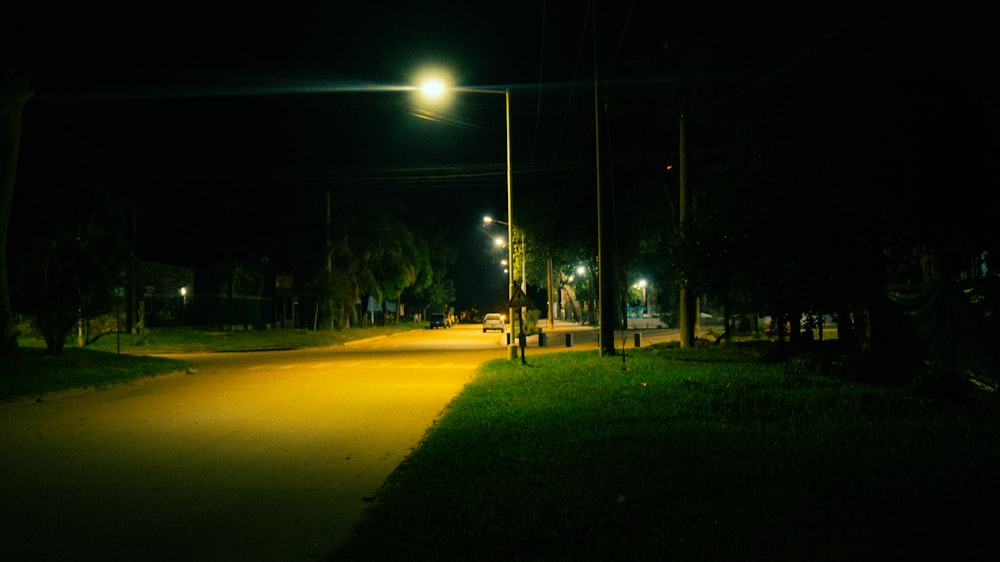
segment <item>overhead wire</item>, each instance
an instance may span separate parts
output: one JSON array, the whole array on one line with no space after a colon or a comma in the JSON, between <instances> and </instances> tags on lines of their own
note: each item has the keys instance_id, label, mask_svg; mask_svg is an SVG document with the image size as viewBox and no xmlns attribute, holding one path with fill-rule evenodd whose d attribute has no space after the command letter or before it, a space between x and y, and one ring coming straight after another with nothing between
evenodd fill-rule
<instances>
[{"instance_id":1,"label":"overhead wire","mask_svg":"<svg viewBox=\"0 0 1000 562\"><path fill-rule=\"evenodd\" d=\"M784 64L761 77L756 82L729 95L712 102L702 105L702 109L712 109L744 96L770 82L804 59L822 45L838 34L851 22L867 9L870 4L864 4L844 19L832 29L813 43L807 46L792 57Z\"/></svg>"},{"instance_id":2,"label":"overhead wire","mask_svg":"<svg viewBox=\"0 0 1000 562\"><path fill-rule=\"evenodd\" d=\"M531 154L531 162L534 163L536 153L538 146L538 139L539 123L542 106L542 94L544 79L545 30L546 26L547 1L542 1L541 26L541 32L539 50L538 73L538 79L536 99L536 106L534 124L534 130Z\"/></svg>"},{"instance_id":3,"label":"overhead wire","mask_svg":"<svg viewBox=\"0 0 1000 562\"><path fill-rule=\"evenodd\" d=\"M570 87L562 117L563 117L552 158L553 162L557 161L561 147L565 138L566 129L574 98L576 87L578 74L582 63L587 34L587 30L591 11L591 1L585 4L585 12L582 19L582 27L580 33L580 40L578 44L576 60L570 83Z\"/></svg>"}]
</instances>

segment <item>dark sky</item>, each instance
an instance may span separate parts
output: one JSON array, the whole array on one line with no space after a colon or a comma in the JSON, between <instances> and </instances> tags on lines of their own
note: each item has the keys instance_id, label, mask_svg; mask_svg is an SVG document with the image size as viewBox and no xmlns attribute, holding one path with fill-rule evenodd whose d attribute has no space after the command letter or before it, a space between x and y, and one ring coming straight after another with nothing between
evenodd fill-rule
<instances>
[{"instance_id":1,"label":"dark sky","mask_svg":"<svg viewBox=\"0 0 1000 562\"><path fill-rule=\"evenodd\" d=\"M275 261L322 235L321 212L327 189L356 205L403 204L409 221L447 230L475 279L486 266L480 215L506 213L503 97L466 93L425 120L410 94L384 88L411 85L422 68L449 69L457 85L489 89L510 88L515 200L527 200L554 181L592 189L594 66L610 94L604 100L626 156L656 169L677 152L670 94L681 84L717 100L737 99L783 81L808 80L814 90L816 111L866 105L867 76L897 76L918 92L922 81L975 84L967 90L977 105L997 90L980 88L991 74L995 43L982 15L896 8L873 2L753 3L700 2L684 4L649 1L597 2L596 51L589 3L536 1L480 2L260 2L180 2L151 6L132 2L103 2L62 5L13 0L4 21L3 51L32 74L37 94L26 109L20 184L35 192L61 189L35 180L47 165L47 140L60 135L108 160L118 190L139 207L139 251L149 259L180 262L223 258L234 247L228 233L238 231L237 252L270 254ZM586 197L574 202L585 217L594 213ZM336 208L334 214L351 214L352 208Z\"/></svg>"}]
</instances>

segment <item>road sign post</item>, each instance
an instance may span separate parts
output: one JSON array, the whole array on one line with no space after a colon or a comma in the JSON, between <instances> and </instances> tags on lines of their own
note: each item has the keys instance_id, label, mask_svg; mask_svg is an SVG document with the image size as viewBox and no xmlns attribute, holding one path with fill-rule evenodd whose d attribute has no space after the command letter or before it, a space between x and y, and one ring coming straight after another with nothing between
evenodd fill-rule
<instances>
[{"instance_id":1,"label":"road sign post","mask_svg":"<svg viewBox=\"0 0 1000 562\"><path fill-rule=\"evenodd\" d=\"M525 356L526 340L526 335L524 331L524 324L523 320L525 308L531 306L531 302L527 297L520 287L515 285L513 292L508 305L509 309L519 308L519 343L521 354L521 360L522 364L526 364Z\"/></svg>"}]
</instances>

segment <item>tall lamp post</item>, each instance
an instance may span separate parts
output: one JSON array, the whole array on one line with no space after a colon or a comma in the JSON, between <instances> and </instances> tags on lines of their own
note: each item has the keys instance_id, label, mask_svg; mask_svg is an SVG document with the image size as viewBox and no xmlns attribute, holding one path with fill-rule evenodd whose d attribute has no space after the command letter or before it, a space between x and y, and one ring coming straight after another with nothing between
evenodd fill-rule
<instances>
[{"instance_id":1,"label":"tall lamp post","mask_svg":"<svg viewBox=\"0 0 1000 562\"><path fill-rule=\"evenodd\" d=\"M506 154L507 211L508 242L513 240L513 225L511 153L510 116L510 89L498 90L458 87L449 87L439 80L427 80L419 88L426 96L439 97L448 92L492 94L504 96L505 106ZM512 268L508 267L509 286L508 297L508 305L514 296L514 280ZM508 359L517 359L517 345L512 341L508 341ZM508 243L508 262L513 265L513 254L512 245ZM509 307L508 316L509 320L513 318L513 307Z\"/></svg>"}]
</instances>

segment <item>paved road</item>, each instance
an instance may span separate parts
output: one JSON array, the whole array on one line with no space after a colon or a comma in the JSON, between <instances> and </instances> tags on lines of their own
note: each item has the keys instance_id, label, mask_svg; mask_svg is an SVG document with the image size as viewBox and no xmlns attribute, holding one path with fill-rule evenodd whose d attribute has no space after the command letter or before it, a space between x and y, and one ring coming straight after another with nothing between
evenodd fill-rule
<instances>
[{"instance_id":1,"label":"paved road","mask_svg":"<svg viewBox=\"0 0 1000 562\"><path fill-rule=\"evenodd\" d=\"M334 549L361 517L366 503L402 459L417 445L427 428L465 384L482 361L506 356L500 334L483 332L475 326L422 331L338 347L288 352L184 355L199 367L194 374L177 374L100 391L71 393L39 401L0 404L0 552L9 560L193 561L318 560ZM597 348L592 329L581 332L576 349ZM555 344L545 350L529 349L527 354L566 350Z\"/></svg>"}]
</instances>

